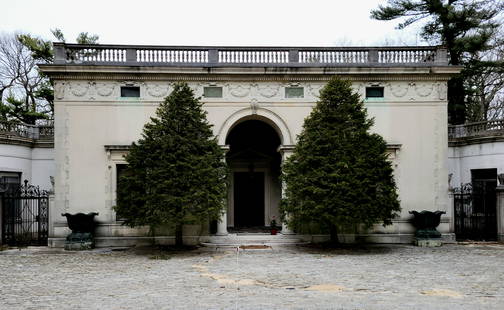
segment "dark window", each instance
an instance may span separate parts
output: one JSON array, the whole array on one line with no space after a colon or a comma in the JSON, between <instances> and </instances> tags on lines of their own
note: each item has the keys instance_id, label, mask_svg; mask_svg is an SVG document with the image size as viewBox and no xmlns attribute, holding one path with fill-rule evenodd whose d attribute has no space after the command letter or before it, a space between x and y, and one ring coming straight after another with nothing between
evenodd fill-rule
<instances>
[{"instance_id":1,"label":"dark window","mask_svg":"<svg viewBox=\"0 0 504 310\"><path fill-rule=\"evenodd\" d=\"M140 97L140 87L134 86L122 86L121 89L121 97Z\"/></svg>"},{"instance_id":2,"label":"dark window","mask_svg":"<svg viewBox=\"0 0 504 310\"><path fill-rule=\"evenodd\" d=\"M12 189L14 189L20 186L21 184L21 173L19 172L1 172L0 170L0 191Z\"/></svg>"},{"instance_id":3,"label":"dark window","mask_svg":"<svg viewBox=\"0 0 504 310\"><path fill-rule=\"evenodd\" d=\"M204 87L204 97L207 98L222 98L223 96L223 92L222 87Z\"/></svg>"},{"instance_id":4,"label":"dark window","mask_svg":"<svg viewBox=\"0 0 504 310\"><path fill-rule=\"evenodd\" d=\"M384 87L366 87L366 98L383 98L384 96Z\"/></svg>"},{"instance_id":5,"label":"dark window","mask_svg":"<svg viewBox=\"0 0 504 310\"><path fill-rule=\"evenodd\" d=\"M286 87L285 90L285 98L304 98L304 88L302 87Z\"/></svg>"},{"instance_id":6,"label":"dark window","mask_svg":"<svg viewBox=\"0 0 504 310\"><path fill-rule=\"evenodd\" d=\"M118 189L120 185L119 181L120 177L124 175L127 165L125 164L116 164L116 197L118 197ZM116 220L124 220L124 217L120 215L122 214L117 213L116 216Z\"/></svg>"},{"instance_id":7,"label":"dark window","mask_svg":"<svg viewBox=\"0 0 504 310\"><path fill-rule=\"evenodd\" d=\"M496 198L495 189L497 186L497 171L496 167L491 169L471 169L471 181L473 188L473 212L478 213L487 213L491 209L490 213L494 214L496 206Z\"/></svg>"}]
</instances>

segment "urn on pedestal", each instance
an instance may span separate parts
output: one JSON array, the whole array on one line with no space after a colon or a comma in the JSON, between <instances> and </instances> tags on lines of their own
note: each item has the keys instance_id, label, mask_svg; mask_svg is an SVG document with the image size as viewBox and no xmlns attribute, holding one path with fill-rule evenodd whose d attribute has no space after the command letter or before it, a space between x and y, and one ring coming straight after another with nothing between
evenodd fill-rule
<instances>
[{"instance_id":1,"label":"urn on pedestal","mask_svg":"<svg viewBox=\"0 0 504 310\"><path fill-rule=\"evenodd\" d=\"M416 230L414 242L416 246L431 247L442 246L441 235L435 228L440 224L441 215L447 213L444 211L427 211L425 210L420 212L415 211L411 211L408 213L413 214L412 224L418 229Z\"/></svg>"},{"instance_id":2,"label":"urn on pedestal","mask_svg":"<svg viewBox=\"0 0 504 310\"><path fill-rule=\"evenodd\" d=\"M88 250L94 248L94 231L96 225L93 218L99 214L95 212L85 214L83 213L79 213L73 214L67 213L61 214L67 218L68 227L72 230L72 233L67 236L65 244L65 250Z\"/></svg>"}]
</instances>

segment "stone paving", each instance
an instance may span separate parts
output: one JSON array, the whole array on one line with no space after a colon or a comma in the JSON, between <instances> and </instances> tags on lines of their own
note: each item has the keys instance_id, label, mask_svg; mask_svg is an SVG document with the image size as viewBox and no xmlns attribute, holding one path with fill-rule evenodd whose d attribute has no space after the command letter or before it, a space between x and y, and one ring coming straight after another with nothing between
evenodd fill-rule
<instances>
[{"instance_id":1,"label":"stone paving","mask_svg":"<svg viewBox=\"0 0 504 310\"><path fill-rule=\"evenodd\" d=\"M69 252L44 248L0 251L0 309L479 309L504 309L504 244L468 244L463 245L445 245L440 248L421 248L408 245L386 245L364 246L334 250L328 250L306 247L274 248L270 250L245 250L213 251L202 249L181 253L149 251L145 249L132 249L124 251L101 249L84 252Z\"/></svg>"}]
</instances>

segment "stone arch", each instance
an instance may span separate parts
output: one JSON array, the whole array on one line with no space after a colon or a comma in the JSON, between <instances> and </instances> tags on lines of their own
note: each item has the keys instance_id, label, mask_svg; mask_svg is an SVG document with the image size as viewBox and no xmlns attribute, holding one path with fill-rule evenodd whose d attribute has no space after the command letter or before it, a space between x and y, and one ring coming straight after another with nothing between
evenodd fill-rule
<instances>
[{"instance_id":1,"label":"stone arch","mask_svg":"<svg viewBox=\"0 0 504 310\"><path fill-rule=\"evenodd\" d=\"M235 126L240 123L247 120L260 120L270 125L277 133L280 138L281 145L293 145L293 140L289 128L282 118L275 113L267 109L259 108L253 110L249 108L245 108L234 113L225 120L218 132L218 141L219 145L225 145L225 142L228 135Z\"/></svg>"}]
</instances>

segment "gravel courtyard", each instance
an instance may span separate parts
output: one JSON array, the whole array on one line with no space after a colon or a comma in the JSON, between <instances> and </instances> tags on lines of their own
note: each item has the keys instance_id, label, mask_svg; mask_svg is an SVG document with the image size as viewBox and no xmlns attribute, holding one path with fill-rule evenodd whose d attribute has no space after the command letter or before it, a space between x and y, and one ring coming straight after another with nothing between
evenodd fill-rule
<instances>
[{"instance_id":1,"label":"gravel courtyard","mask_svg":"<svg viewBox=\"0 0 504 310\"><path fill-rule=\"evenodd\" d=\"M462 245L445 245L440 248L421 248L405 245L363 246L345 249L329 250L306 247L276 248L268 250L247 250L213 251L202 249L185 252L159 252L144 248L119 251L100 249L84 252L69 252L45 248L11 249L0 252L0 309L479 309L504 309L504 244L466 244Z\"/></svg>"}]
</instances>

